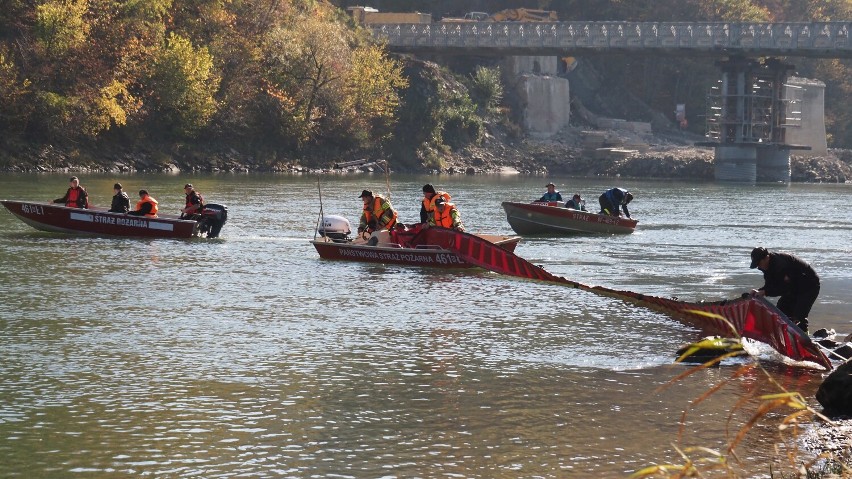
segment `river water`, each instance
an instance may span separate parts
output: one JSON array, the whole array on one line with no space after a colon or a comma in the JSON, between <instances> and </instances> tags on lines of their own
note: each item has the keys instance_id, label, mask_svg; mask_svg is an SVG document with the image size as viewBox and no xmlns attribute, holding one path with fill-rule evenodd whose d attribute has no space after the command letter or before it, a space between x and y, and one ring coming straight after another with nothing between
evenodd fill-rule
<instances>
[{"instance_id":1,"label":"river water","mask_svg":"<svg viewBox=\"0 0 852 479\"><path fill-rule=\"evenodd\" d=\"M659 389L687 367L671 364L678 347L697 338L697 332L665 315L588 292L500 276L480 270L453 271L320 260L310 243L321 200L326 214L341 214L357 225L361 189L388 190L384 176L324 176L259 175L138 175L82 177L94 204L108 205L113 181L121 181L130 193L147 187L167 212L182 208L184 182L192 181L208 201L228 204L230 217L219 240L156 240L83 238L35 231L3 210L0 222L0 477L44 478L183 477L623 477L648 465L678 461L674 445L724 449L727 438L754 410L743 409L728 417L737 400L751 388L776 393L759 371L738 378L693 408L688 404L752 358L698 373ZM763 283L760 273L748 268L750 249L756 245L793 252L816 267L824 286L811 315L811 325L852 333L851 185L750 185L598 179L551 178L566 195L579 190L594 208L600 190L622 185L636 194L630 210L641 223L633 235L524 239L516 253L556 274L585 283L687 300L729 299ZM510 234L500 202L533 200L544 192L545 179L515 176L438 177L391 176L392 199L404 222L416 221L423 182L451 192L469 231ZM778 443L777 416L770 416L753 430L738 449L744 477L767 477ZM49 200L65 193L67 175L8 174L0 176L0 190L6 199ZM764 368L786 388L804 393L810 403L825 373L785 365L772 351L754 350ZM686 422L679 440L680 420L686 410Z\"/></svg>"}]
</instances>

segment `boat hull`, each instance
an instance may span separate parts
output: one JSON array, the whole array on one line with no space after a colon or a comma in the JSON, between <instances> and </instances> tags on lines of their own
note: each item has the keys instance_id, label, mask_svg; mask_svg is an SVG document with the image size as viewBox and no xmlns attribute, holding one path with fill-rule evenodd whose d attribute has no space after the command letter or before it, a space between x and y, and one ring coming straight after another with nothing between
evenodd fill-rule
<instances>
[{"instance_id":1,"label":"boat hull","mask_svg":"<svg viewBox=\"0 0 852 479\"><path fill-rule=\"evenodd\" d=\"M48 203L1 200L2 204L14 215L37 230L71 234L99 236L169 238L190 238L196 233L198 222L165 216L154 218L127 215L122 213L111 213L101 209L87 209L71 208L56 204Z\"/></svg>"},{"instance_id":2,"label":"boat hull","mask_svg":"<svg viewBox=\"0 0 852 479\"><path fill-rule=\"evenodd\" d=\"M448 269L469 268L476 266L465 260L454 251L437 245L422 245L418 247L410 248L392 244L383 244L372 246L350 242L336 242L326 238L311 241L321 258L331 260L341 260L363 262L444 268ZM507 251L513 252L521 237L494 236L483 235L482 238Z\"/></svg>"},{"instance_id":3,"label":"boat hull","mask_svg":"<svg viewBox=\"0 0 852 479\"><path fill-rule=\"evenodd\" d=\"M507 202L503 202L502 206L506 213L509 224L516 233L522 235L557 234L629 234L633 232L637 224L636 220L575 210L558 206L550 206L546 204Z\"/></svg>"}]
</instances>

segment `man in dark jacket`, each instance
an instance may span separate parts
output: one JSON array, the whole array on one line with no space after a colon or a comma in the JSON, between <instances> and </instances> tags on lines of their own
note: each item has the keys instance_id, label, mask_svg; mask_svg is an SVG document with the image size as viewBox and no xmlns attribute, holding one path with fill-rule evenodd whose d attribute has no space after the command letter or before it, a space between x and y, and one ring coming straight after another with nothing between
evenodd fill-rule
<instances>
[{"instance_id":1,"label":"man in dark jacket","mask_svg":"<svg viewBox=\"0 0 852 479\"><path fill-rule=\"evenodd\" d=\"M127 213L130 209L130 205L129 196L123 191L123 187L119 182L114 185L114 194L109 212L120 213Z\"/></svg>"},{"instance_id":2,"label":"man in dark jacket","mask_svg":"<svg viewBox=\"0 0 852 479\"><path fill-rule=\"evenodd\" d=\"M813 268L802 260L790 254L770 252L765 248L757 247L751 251L751 269L757 268L763 272L765 284L760 288L751 292L757 296L780 297L777 303L778 308L807 334L808 328L808 315L820 291L820 281Z\"/></svg>"},{"instance_id":3,"label":"man in dark jacket","mask_svg":"<svg viewBox=\"0 0 852 479\"><path fill-rule=\"evenodd\" d=\"M79 208L89 208L87 191L80 185L79 179L75 176L74 176L69 179L70 186L65 195L61 198L53 200L53 203L63 203L66 207Z\"/></svg>"},{"instance_id":4,"label":"man in dark jacket","mask_svg":"<svg viewBox=\"0 0 852 479\"><path fill-rule=\"evenodd\" d=\"M599 198L600 205L602 214L618 217L621 215L620 208L623 209L624 213L627 218L631 218L627 205L632 201L633 197L632 193L622 188L613 188L604 192Z\"/></svg>"}]
</instances>

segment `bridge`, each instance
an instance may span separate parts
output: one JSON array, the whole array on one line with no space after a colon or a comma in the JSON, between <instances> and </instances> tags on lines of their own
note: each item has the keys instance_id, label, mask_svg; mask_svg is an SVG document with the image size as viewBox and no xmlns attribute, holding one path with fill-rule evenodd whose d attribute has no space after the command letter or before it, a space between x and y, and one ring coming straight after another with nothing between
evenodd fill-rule
<instances>
[{"instance_id":1,"label":"bridge","mask_svg":"<svg viewBox=\"0 0 852 479\"><path fill-rule=\"evenodd\" d=\"M444 22L421 24L367 24L374 37L386 40L391 51L426 54L489 55L501 56L506 55L586 55L596 53L640 53L685 55L765 57L794 56L832 58L852 58L852 42L849 37L852 22L765 23L675 22L606 22Z\"/></svg>"},{"instance_id":2,"label":"bridge","mask_svg":"<svg viewBox=\"0 0 852 479\"><path fill-rule=\"evenodd\" d=\"M393 24L368 24L373 36L386 42L389 50L402 53L448 56L453 55L539 57L587 56L605 54L660 55L720 58L721 79L709 94L704 146L714 146L716 179L730 181L790 181L790 150L810 149L811 145L789 144L789 140L806 129L817 137L812 143L825 144L822 91L807 111L815 112L812 121L803 121L802 114L801 88L787 85L788 76L795 66L778 61L780 57L852 58L851 22L737 23L715 22L449 22ZM525 96L538 104L525 113L525 117L550 119L556 117L567 123L567 81L553 78L548 86L543 79L533 86L521 86L536 94Z\"/></svg>"}]
</instances>

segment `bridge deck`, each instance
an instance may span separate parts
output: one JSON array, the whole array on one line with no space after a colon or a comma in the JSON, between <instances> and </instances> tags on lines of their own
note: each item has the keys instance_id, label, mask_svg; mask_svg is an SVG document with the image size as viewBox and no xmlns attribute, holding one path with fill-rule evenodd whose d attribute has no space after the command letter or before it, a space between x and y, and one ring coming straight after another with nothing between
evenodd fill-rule
<instances>
[{"instance_id":1,"label":"bridge deck","mask_svg":"<svg viewBox=\"0 0 852 479\"><path fill-rule=\"evenodd\" d=\"M659 54L725 56L738 55L753 57L774 56L790 56L836 58L852 58L852 42L849 38L852 22L765 23L671 22L642 23L638 22L489 22L443 23L425 24L369 24L375 37L387 40L389 50L401 52L470 55L566 55L621 52Z\"/></svg>"}]
</instances>

